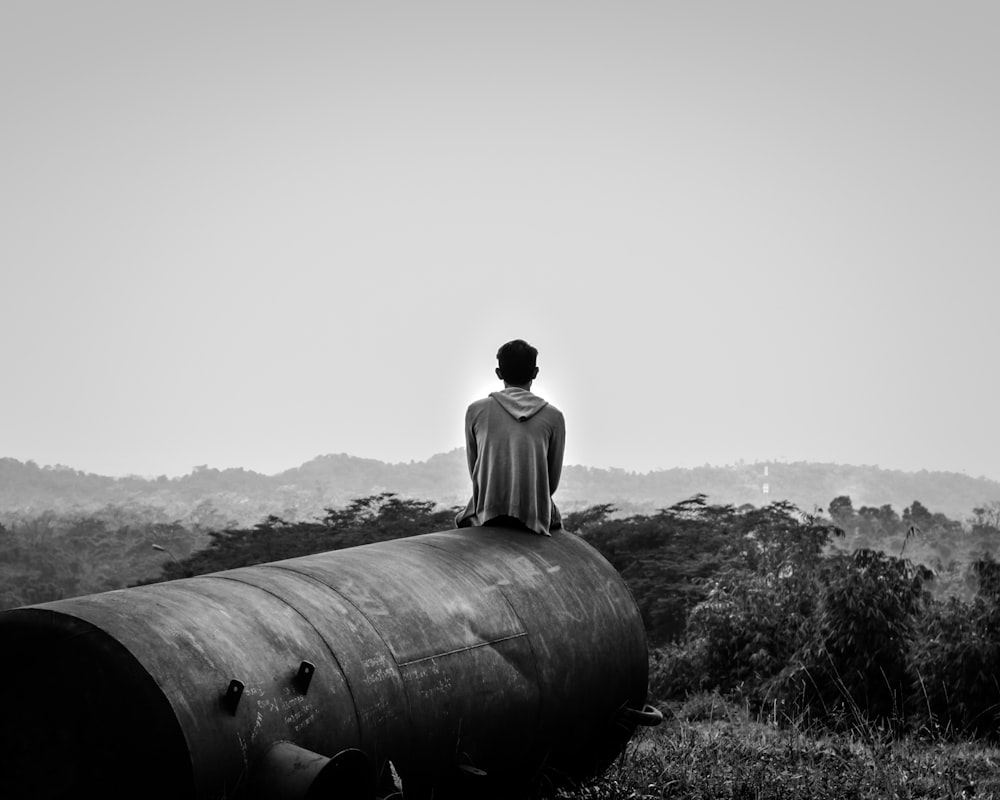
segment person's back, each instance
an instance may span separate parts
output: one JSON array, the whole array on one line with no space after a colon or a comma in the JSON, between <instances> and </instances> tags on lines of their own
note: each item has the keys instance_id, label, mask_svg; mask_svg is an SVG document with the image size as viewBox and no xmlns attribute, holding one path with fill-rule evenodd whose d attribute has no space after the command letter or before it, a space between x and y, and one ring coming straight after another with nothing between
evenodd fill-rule
<instances>
[{"instance_id":1,"label":"person's back","mask_svg":"<svg viewBox=\"0 0 1000 800\"><path fill-rule=\"evenodd\" d=\"M466 415L465 428L468 463L473 486L472 497L466 509L455 519L458 527L497 524L519 524L539 534L548 535L549 531L561 527L561 518L552 498L560 479L565 441L565 425L562 412L529 390L538 372L536 364L537 350L520 339L502 345L497 355L499 366L495 373L504 382L505 388L471 404Z\"/></svg>"}]
</instances>

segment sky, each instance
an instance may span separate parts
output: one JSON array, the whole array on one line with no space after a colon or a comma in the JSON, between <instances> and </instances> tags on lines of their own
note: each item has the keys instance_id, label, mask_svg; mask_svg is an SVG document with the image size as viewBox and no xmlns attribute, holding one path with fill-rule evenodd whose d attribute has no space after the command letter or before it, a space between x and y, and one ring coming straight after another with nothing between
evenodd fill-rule
<instances>
[{"instance_id":1,"label":"sky","mask_svg":"<svg viewBox=\"0 0 1000 800\"><path fill-rule=\"evenodd\" d=\"M197 465L275 473L330 452L404 463L462 447L465 407L497 388L495 350L519 337L539 348L537 393L562 409L567 421L566 463L634 471L776 460L878 465L885 469L956 471L1000 480L998 260L1000 253L1000 4L966 0L559 2L271 2L4 0L0 19L0 456L112 475L183 475Z\"/></svg>"}]
</instances>

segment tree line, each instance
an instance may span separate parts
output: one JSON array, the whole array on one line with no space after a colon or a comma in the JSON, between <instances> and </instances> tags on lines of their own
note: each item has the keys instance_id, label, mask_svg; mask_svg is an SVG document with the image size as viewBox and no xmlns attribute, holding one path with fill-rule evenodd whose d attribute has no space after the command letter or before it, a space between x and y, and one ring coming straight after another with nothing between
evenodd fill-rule
<instances>
[{"instance_id":1,"label":"tree line","mask_svg":"<svg viewBox=\"0 0 1000 800\"><path fill-rule=\"evenodd\" d=\"M655 698L674 698L708 689L791 718L807 717L830 725L847 724L860 716L902 730L923 729L994 736L1000 714L1000 567L994 559L1000 537L1000 503L977 507L963 524L914 502L899 514L889 506L855 508L849 496L833 498L826 513L807 513L784 501L765 506L714 504L701 494L654 513L623 515L607 503L565 515L566 527L595 546L624 576L642 613L652 650L652 690ZM184 577L451 528L456 509L386 493L359 498L308 521L290 521L271 514L257 524L209 530L151 517L141 524L118 508L83 517L41 514L0 527L0 604L9 607L88 592Z\"/></svg>"},{"instance_id":2,"label":"tree line","mask_svg":"<svg viewBox=\"0 0 1000 800\"><path fill-rule=\"evenodd\" d=\"M1000 540L1000 507L976 508L971 524L957 523L914 502L898 514L888 507L854 509L849 497L834 498L828 515L805 513L786 501L759 507L709 503L701 494L654 513L622 516L608 503L565 515L566 526L598 549L622 573L640 609L652 648L652 693L663 700L709 689L790 719L806 717L829 726L855 725L860 717L902 731L922 730L994 736L1000 722L1000 687L994 677L1000 670L1000 567L993 558ZM255 526L212 532L209 545L184 560L165 564L162 578L181 577L450 528L456 510L385 493L356 500L309 522L293 523L271 516ZM932 556L934 568L905 556L908 551ZM898 553L875 549L878 537Z\"/></svg>"}]
</instances>

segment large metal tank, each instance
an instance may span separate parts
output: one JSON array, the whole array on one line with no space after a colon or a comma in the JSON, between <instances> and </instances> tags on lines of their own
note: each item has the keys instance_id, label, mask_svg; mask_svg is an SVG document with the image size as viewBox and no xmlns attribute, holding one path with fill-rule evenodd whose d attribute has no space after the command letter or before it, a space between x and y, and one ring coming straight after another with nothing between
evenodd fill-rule
<instances>
[{"instance_id":1,"label":"large metal tank","mask_svg":"<svg viewBox=\"0 0 1000 800\"><path fill-rule=\"evenodd\" d=\"M644 706L647 688L647 650L641 615L621 577L596 550L571 533L543 537L495 527L436 533L180 580L15 609L0 614L0 798L86 797L201 798L335 796L375 796L374 775L391 765L401 777L407 800L443 791L457 779L493 780L543 789L593 774L612 761L638 724L656 722L655 712Z\"/></svg>"}]
</instances>

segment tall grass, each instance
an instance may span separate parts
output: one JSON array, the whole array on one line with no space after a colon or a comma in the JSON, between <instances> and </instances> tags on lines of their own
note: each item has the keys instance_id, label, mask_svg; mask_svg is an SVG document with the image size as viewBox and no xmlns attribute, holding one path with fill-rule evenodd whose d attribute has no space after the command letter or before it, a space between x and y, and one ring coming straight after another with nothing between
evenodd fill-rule
<instances>
[{"instance_id":1,"label":"tall grass","mask_svg":"<svg viewBox=\"0 0 1000 800\"><path fill-rule=\"evenodd\" d=\"M600 779L556 795L563 800L646 800L666 798L673 800L776 800L783 797L801 800L839 800L933 798L957 798L1000 799L1000 749L974 740L951 741L935 736L898 738L892 731L866 722L860 716L838 733L809 724L802 719L785 719L776 705L767 712L754 714L716 694L703 694L665 708L665 722L657 728L643 730L633 739L617 762Z\"/></svg>"}]
</instances>

